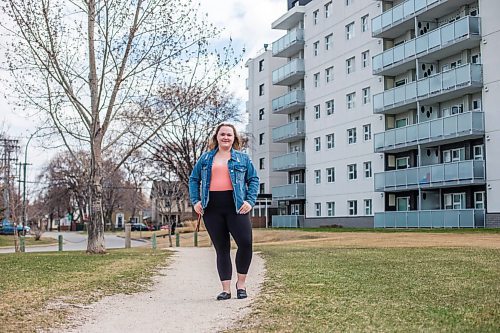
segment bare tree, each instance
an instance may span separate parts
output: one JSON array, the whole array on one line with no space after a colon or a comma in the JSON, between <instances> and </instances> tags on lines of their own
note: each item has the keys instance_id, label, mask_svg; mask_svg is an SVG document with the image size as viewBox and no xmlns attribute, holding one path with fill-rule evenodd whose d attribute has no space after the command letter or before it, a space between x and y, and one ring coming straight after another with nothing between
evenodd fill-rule
<instances>
[{"instance_id":1,"label":"bare tree","mask_svg":"<svg viewBox=\"0 0 500 333\"><path fill-rule=\"evenodd\" d=\"M175 178L184 186L184 190L188 190L189 177L196 161L207 148L209 138L218 124L225 121L239 121L241 114L239 110L237 101L233 95L224 90L214 89L211 95L205 96L194 89L190 91L183 87L175 85L171 85L161 90L159 97L158 111L172 109L176 117L175 126L161 128L156 134L146 145L146 149L150 152L153 162L157 166L155 179L171 181Z\"/></svg>"},{"instance_id":2,"label":"bare tree","mask_svg":"<svg viewBox=\"0 0 500 333\"><path fill-rule=\"evenodd\" d=\"M70 153L82 148L90 152L89 184L91 220L89 224L87 252L92 253L104 253L104 219L102 198L103 158L113 152L121 159L115 163L118 169L133 152L154 136L157 130L171 124L180 114L154 112L156 100L154 96L159 86L178 81L189 91L195 85L202 94L211 94L215 83L226 78L231 68L240 62L240 56L235 56L230 43L218 51L210 45L220 32L199 10L198 6L187 0L5 0L1 6L11 21L0 23L8 31L7 60L12 79L11 88L18 98L18 106L30 108L43 113Z\"/></svg>"}]
</instances>

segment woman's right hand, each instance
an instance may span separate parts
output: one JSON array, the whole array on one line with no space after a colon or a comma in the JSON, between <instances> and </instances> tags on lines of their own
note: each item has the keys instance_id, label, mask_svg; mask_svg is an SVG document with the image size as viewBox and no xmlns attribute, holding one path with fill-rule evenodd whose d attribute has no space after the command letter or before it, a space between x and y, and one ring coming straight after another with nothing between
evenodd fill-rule
<instances>
[{"instance_id":1,"label":"woman's right hand","mask_svg":"<svg viewBox=\"0 0 500 333\"><path fill-rule=\"evenodd\" d=\"M202 206L201 201L198 201L194 206L194 208L195 212L199 215L203 215L203 210Z\"/></svg>"}]
</instances>

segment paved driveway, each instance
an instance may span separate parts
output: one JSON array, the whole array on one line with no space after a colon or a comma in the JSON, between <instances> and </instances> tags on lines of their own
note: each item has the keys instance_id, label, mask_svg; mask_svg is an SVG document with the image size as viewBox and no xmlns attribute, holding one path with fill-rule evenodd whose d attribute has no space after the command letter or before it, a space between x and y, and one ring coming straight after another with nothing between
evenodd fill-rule
<instances>
[{"instance_id":1,"label":"paved driveway","mask_svg":"<svg viewBox=\"0 0 500 333\"><path fill-rule=\"evenodd\" d=\"M53 237L57 243L58 235L63 235L63 251L79 251L86 250L87 246L87 235L77 232L45 232L42 237ZM125 248L125 239L112 234L105 234L105 245L107 249L118 248ZM26 247L26 252L39 252L58 251L58 245L44 246L30 246ZM132 240L131 245L134 247L147 245L147 242ZM0 248L0 253L10 253L14 252L14 247L10 248Z\"/></svg>"}]
</instances>

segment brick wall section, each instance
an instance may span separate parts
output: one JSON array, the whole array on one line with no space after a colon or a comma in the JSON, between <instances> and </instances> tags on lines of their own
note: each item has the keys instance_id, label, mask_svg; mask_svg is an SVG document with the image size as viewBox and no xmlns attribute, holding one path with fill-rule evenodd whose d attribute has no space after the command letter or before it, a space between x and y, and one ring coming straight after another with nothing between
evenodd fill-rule
<instances>
[{"instance_id":1,"label":"brick wall section","mask_svg":"<svg viewBox=\"0 0 500 333\"><path fill-rule=\"evenodd\" d=\"M500 228L500 213L487 213L486 216L486 228Z\"/></svg>"}]
</instances>

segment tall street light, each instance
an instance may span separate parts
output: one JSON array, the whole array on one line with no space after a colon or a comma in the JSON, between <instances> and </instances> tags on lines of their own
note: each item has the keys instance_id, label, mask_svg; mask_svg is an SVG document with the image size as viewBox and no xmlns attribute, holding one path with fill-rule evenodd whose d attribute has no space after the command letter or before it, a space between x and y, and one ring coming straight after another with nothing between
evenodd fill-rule
<instances>
[{"instance_id":1,"label":"tall street light","mask_svg":"<svg viewBox=\"0 0 500 333\"><path fill-rule=\"evenodd\" d=\"M26 196L26 179L27 159L27 152L29 144L33 137L37 134L40 129L37 130L31 134L26 144L25 149L23 168L23 198L22 211L23 231L23 235L25 232L25 227L27 223L27 217Z\"/></svg>"}]
</instances>

